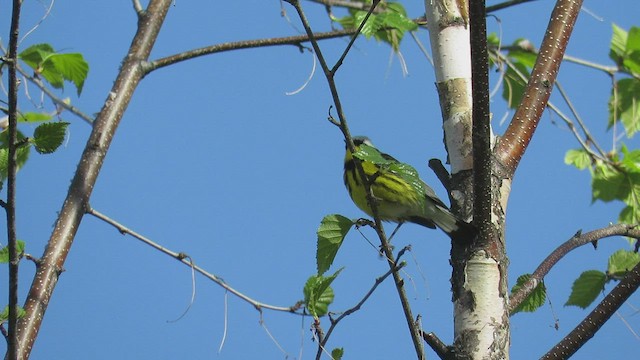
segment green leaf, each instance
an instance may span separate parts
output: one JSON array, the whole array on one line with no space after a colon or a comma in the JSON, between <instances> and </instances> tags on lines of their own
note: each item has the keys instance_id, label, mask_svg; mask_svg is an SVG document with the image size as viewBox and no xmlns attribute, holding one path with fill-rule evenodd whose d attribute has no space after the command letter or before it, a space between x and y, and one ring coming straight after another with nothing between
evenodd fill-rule
<instances>
[{"instance_id":1,"label":"green leaf","mask_svg":"<svg viewBox=\"0 0 640 360\"><path fill-rule=\"evenodd\" d=\"M592 176L593 201L600 200L607 202L615 200L621 200L628 204L635 204L640 197L640 173L636 172L623 172L606 164L598 163L595 167Z\"/></svg>"},{"instance_id":2,"label":"green leaf","mask_svg":"<svg viewBox=\"0 0 640 360\"><path fill-rule=\"evenodd\" d=\"M584 149L572 149L567 151L566 155L564 160L566 165L572 165L581 170L588 168L592 163L591 157L589 155Z\"/></svg>"},{"instance_id":3,"label":"green leaf","mask_svg":"<svg viewBox=\"0 0 640 360\"><path fill-rule=\"evenodd\" d=\"M344 354L344 349L342 348L334 348L331 353L331 356L333 360L341 360Z\"/></svg>"},{"instance_id":4,"label":"green leaf","mask_svg":"<svg viewBox=\"0 0 640 360\"><path fill-rule=\"evenodd\" d=\"M8 263L9 261L9 250L8 245L4 247L0 248L0 263ZM16 247L17 247L17 251L19 255L23 253L26 245L24 241L20 240L17 240Z\"/></svg>"},{"instance_id":5,"label":"green leaf","mask_svg":"<svg viewBox=\"0 0 640 360\"><path fill-rule=\"evenodd\" d=\"M530 294L513 312L513 314L520 312L533 312L543 305L546 300L546 287L542 281L536 287ZM512 294L520 290L524 285L530 278L532 274L522 274L518 279L511 292Z\"/></svg>"},{"instance_id":6,"label":"green leaf","mask_svg":"<svg viewBox=\"0 0 640 360\"><path fill-rule=\"evenodd\" d=\"M619 27L615 24L612 24L612 38L610 44L610 48L609 57L615 62L619 64L624 56L625 52L628 34L625 30Z\"/></svg>"},{"instance_id":7,"label":"green leaf","mask_svg":"<svg viewBox=\"0 0 640 360\"><path fill-rule=\"evenodd\" d=\"M38 73L40 73L40 67L46 58L55 53L55 51L51 45L44 43L42 44L37 44L30 47L21 52L18 57L34 70Z\"/></svg>"},{"instance_id":8,"label":"green leaf","mask_svg":"<svg viewBox=\"0 0 640 360\"><path fill-rule=\"evenodd\" d=\"M637 211L639 210L637 206L635 206L627 205L620 213L618 221L621 223L630 224L636 224L639 222L640 218L640 213Z\"/></svg>"},{"instance_id":9,"label":"green leaf","mask_svg":"<svg viewBox=\"0 0 640 360\"><path fill-rule=\"evenodd\" d=\"M597 270L590 270L582 273L578 279L576 279L572 286L572 291L568 300L565 304L565 306L577 306L584 309L590 305L602 291L607 278L605 273Z\"/></svg>"},{"instance_id":10,"label":"green leaf","mask_svg":"<svg viewBox=\"0 0 640 360\"><path fill-rule=\"evenodd\" d=\"M493 47L498 47L500 44L500 40L497 34L498 33L492 32L487 36L487 42L488 46Z\"/></svg>"},{"instance_id":11,"label":"green leaf","mask_svg":"<svg viewBox=\"0 0 640 360\"><path fill-rule=\"evenodd\" d=\"M18 114L18 121L21 122L31 123L35 122L39 122L48 121L52 119L52 116L46 113L28 112L26 113L22 113Z\"/></svg>"},{"instance_id":12,"label":"green leaf","mask_svg":"<svg viewBox=\"0 0 640 360\"><path fill-rule=\"evenodd\" d=\"M312 275L307 281L303 290L305 302L305 304L309 312L315 317L320 317L326 315L328 311L328 307L333 301L334 297L334 293L330 285L342 270L341 268L328 278L321 275Z\"/></svg>"},{"instance_id":13,"label":"green leaf","mask_svg":"<svg viewBox=\"0 0 640 360\"><path fill-rule=\"evenodd\" d=\"M89 70L88 64L80 53L72 53L64 54L56 53L52 46L48 44L37 44L26 49L19 54L19 58L32 68L45 79L55 88L63 88L64 81L70 81L75 85L78 95L80 95Z\"/></svg>"},{"instance_id":14,"label":"green leaf","mask_svg":"<svg viewBox=\"0 0 640 360\"><path fill-rule=\"evenodd\" d=\"M318 275L323 275L331 266L340 247L341 246L346 235L354 224L354 222L348 218L338 214L324 216L317 231L317 251L316 258Z\"/></svg>"},{"instance_id":15,"label":"green leaf","mask_svg":"<svg viewBox=\"0 0 640 360\"><path fill-rule=\"evenodd\" d=\"M503 80L503 93L502 95L510 108L514 109L520 104L526 83L516 72L512 67L508 67ZM528 78L529 76L529 71L526 66L526 65L518 61L512 63L517 70Z\"/></svg>"},{"instance_id":16,"label":"green leaf","mask_svg":"<svg viewBox=\"0 0 640 360\"><path fill-rule=\"evenodd\" d=\"M61 145L64 140L69 123L65 122L53 122L49 123L45 123L40 125L35 129L33 141L35 146L36 151L42 154L47 154L52 153Z\"/></svg>"},{"instance_id":17,"label":"green leaf","mask_svg":"<svg viewBox=\"0 0 640 360\"><path fill-rule=\"evenodd\" d=\"M512 60L513 62L518 63L524 66L528 71L534 67L537 57L537 55L530 41L526 39L518 39L512 43L512 50L508 51L508 55Z\"/></svg>"},{"instance_id":18,"label":"green leaf","mask_svg":"<svg viewBox=\"0 0 640 360\"><path fill-rule=\"evenodd\" d=\"M77 94L80 95L86 78L88 74L89 67L88 64L80 53L70 53L66 54L54 54L48 57L46 61L42 64L45 70L42 75L49 80L48 76L52 76L53 79L62 78L65 80L70 81L76 86Z\"/></svg>"},{"instance_id":19,"label":"green leaf","mask_svg":"<svg viewBox=\"0 0 640 360\"><path fill-rule=\"evenodd\" d=\"M619 250L610 256L608 263L607 273L612 277L618 279L622 278L629 271L637 265L640 261L640 254L636 253L632 251L624 250Z\"/></svg>"},{"instance_id":20,"label":"green leaf","mask_svg":"<svg viewBox=\"0 0 640 360\"><path fill-rule=\"evenodd\" d=\"M618 121L622 123L625 129L627 137L633 136L640 128L640 96L640 80L632 78L626 78L618 81L616 86L617 93L612 92L609 102L609 129L614 123Z\"/></svg>"},{"instance_id":21,"label":"green leaf","mask_svg":"<svg viewBox=\"0 0 640 360\"><path fill-rule=\"evenodd\" d=\"M3 323L7 321L9 317L9 308L10 307L6 306L5 307L1 313L0 314L0 323ZM18 318L23 318L26 313L24 309L24 308L18 306Z\"/></svg>"},{"instance_id":22,"label":"green leaf","mask_svg":"<svg viewBox=\"0 0 640 360\"><path fill-rule=\"evenodd\" d=\"M6 179L8 175L8 131L4 130L6 131L0 132L0 180ZM31 145L30 147L28 143L25 143L25 145L19 147L16 154L18 170L25 164L28 159L30 152ZM17 139L19 142L23 141L26 137L18 130Z\"/></svg>"}]
</instances>

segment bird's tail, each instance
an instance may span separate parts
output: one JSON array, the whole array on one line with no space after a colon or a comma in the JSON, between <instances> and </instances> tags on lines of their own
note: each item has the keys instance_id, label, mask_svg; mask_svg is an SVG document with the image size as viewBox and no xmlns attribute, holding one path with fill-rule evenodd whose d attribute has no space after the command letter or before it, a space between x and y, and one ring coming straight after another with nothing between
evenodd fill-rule
<instances>
[{"instance_id":1,"label":"bird's tail","mask_svg":"<svg viewBox=\"0 0 640 360\"><path fill-rule=\"evenodd\" d=\"M460 219L449 211L449 209L438 206L437 209L440 210L432 219L436 226L442 230L453 240L463 242L471 242L477 235L477 229L472 225Z\"/></svg>"}]
</instances>

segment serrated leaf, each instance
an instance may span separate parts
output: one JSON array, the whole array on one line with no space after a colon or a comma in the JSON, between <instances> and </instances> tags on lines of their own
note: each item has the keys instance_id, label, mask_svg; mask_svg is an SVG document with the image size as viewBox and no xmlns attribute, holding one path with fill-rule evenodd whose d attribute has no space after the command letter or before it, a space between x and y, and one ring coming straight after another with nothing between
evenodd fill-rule
<instances>
[{"instance_id":1,"label":"serrated leaf","mask_svg":"<svg viewBox=\"0 0 640 360\"><path fill-rule=\"evenodd\" d=\"M63 88L65 80L73 83L77 90L78 95L80 95L89 70L88 64L80 53L68 53L66 54L56 53L52 46L48 44L37 44L26 49L19 54L19 58L32 68L46 80L55 88Z\"/></svg>"},{"instance_id":2,"label":"serrated leaf","mask_svg":"<svg viewBox=\"0 0 640 360\"><path fill-rule=\"evenodd\" d=\"M620 63L622 58L625 54L626 45L628 36L626 31L615 24L612 24L612 38L610 44L610 49L609 56L615 63Z\"/></svg>"},{"instance_id":3,"label":"serrated leaf","mask_svg":"<svg viewBox=\"0 0 640 360\"><path fill-rule=\"evenodd\" d=\"M334 348L331 353L331 356L333 360L341 360L344 354L344 349L342 348Z\"/></svg>"},{"instance_id":4,"label":"serrated leaf","mask_svg":"<svg viewBox=\"0 0 640 360\"><path fill-rule=\"evenodd\" d=\"M7 246L0 248L0 263L8 263L10 259L9 256L9 248L10 247ZM17 247L17 251L19 255L23 253L26 246L25 242L21 240L17 240L16 247Z\"/></svg>"},{"instance_id":5,"label":"serrated leaf","mask_svg":"<svg viewBox=\"0 0 640 360\"><path fill-rule=\"evenodd\" d=\"M546 300L546 287L542 281L536 287L524 301L514 310L512 314L520 312L533 312L543 305ZM520 290L524 285L530 278L532 274L524 274L517 278L516 286L515 284L511 291L512 294Z\"/></svg>"},{"instance_id":6,"label":"serrated leaf","mask_svg":"<svg viewBox=\"0 0 640 360\"><path fill-rule=\"evenodd\" d=\"M19 59L23 61L36 72L40 73L40 66L46 58L55 53L55 51L51 45L45 43L33 45L23 51L18 55Z\"/></svg>"},{"instance_id":7,"label":"serrated leaf","mask_svg":"<svg viewBox=\"0 0 640 360\"><path fill-rule=\"evenodd\" d=\"M613 254L609 257L608 264L607 273L612 277L618 279L622 278L627 272L637 265L640 261L640 254L636 253L632 251L624 250L618 250Z\"/></svg>"},{"instance_id":8,"label":"serrated leaf","mask_svg":"<svg viewBox=\"0 0 640 360\"><path fill-rule=\"evenodd\" d=\"M314 275L309 278L306 283L303 290L305 303L308 311L315 317L320 317L326 315L328 311L328 307L333 301L334 297L334 293L330 285L342 270L341 268L332 275L328 277L325 277L321 275Z\"/></svg>"},{"instance_id":9,"label":"serrated leaf","mask_svg":"<svg viewBox=\"0 0 640 360\"><path fill-rule=\"evenodd\" d=\"M9 317L9 307L7 306L6 305L2 312L0 312L0 323L3 323L7 321ZM18 318L23 318L26 313L23 307L18 306Z\"/></svg>"},{"instance_id":10,"label":"serrated leaf","mask_svg":"<svg viewBox=\"0 0 640 360\"><path fill-rule=\"evenodd\" d=\"M627 137L633 136L636 132L640 130L640 80L632 78L626 78L618 81L616 85L617 92L614 94L613 89L609 102L609 128L613 125L614 121L620 121L624 127Z\"/></svg>"},{"instance_id":11,"label":"serrated leaf","mask_svg":"<svg viewBox=\"0 0 640 360\"><path fill-rule=\"evenodd\" d=\"M636 199L640 198L640 173L632 172L623 172L605 164L597 164L593 172L592 177L593 201L600 200L607 202L615 200L621 200L628 204L636 203Z\"/></svg>"},{"instance_id":12,"label":"serrated leaf","mask_svg":"<svg viewBox=\"0 0 640 360\"><path fill-rule=\"evenodd\" d=\"M50 123L45 123L40 125L35 129L33 141L35 146L35 150L42 154L48 154L54 152L63 142L66 134L66 130L69 124L68 122L52 122Z\"/></svg>"},{"instance_id":13,"label":"serrated leaf","mask_svg":"<svg viewBox=\"0 0 640 360\"><path fill-rule=\"evenodd\" d=\"M324 216L317 231L317 249L316 258L318 275L321 275L327 271L331 266L340 247L341 246L346 235L354 224L354 222L348 218L338 214Z\"/></svg>"},{"instance_id":14,"label":"serrated leaf","mask_svg":"<svg viewBox=\"0 0 640 360\"><path fill-rule=\"evenodd\" d=\"M566 165L572 165L581 170L589 167L592 163L591 158L587 152L583 149L572 149L567 151L566 155L564 160Z\"/></svg>"},{"instance_id":15,"label":"serrated leaf","mask_svg":"<svg viewBox=\"0 0 640 360\"><path fill-rule=\"evenodd\" d=\"M597 297L602 291L607 278L605 273L597 270L590 270L582 273L579 278L574 281L571 294L568 300L565 304L565 306L577 306L583 308L583 309L589 306Z\"/></svg>"},{"instance_id":16,"label":"serrated leaf","mask_svg":"<svg viewBox=\"0 0 640 360\"><path fill-rule=\"evenodd\" d=\"M68 53L64 54L54 54L48 57L46 61L42 64L44 68L50 70L49 64L52 64L56 73L65 80L70 81L76 86L77 94L80 95L89 70L89 66L80 53ZM43 76L47 76L43 71ZM58 75L53 76L57 78Z\"/></svg>"}]
</instances>

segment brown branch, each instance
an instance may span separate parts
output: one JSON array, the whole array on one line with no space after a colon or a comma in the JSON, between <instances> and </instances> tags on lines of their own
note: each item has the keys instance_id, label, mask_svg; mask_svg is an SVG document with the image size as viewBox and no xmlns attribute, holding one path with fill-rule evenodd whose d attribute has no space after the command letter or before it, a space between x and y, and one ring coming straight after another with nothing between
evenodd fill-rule
<instances>
[{"instance_id":1,"label":"brown branch","mask_svg":"<svg viewBox=\"0 0 640 360\"><path fill-rule=\"evenodd\" d=\"M614 288L579 325L575 328L541 358L545 360L554 359L566 359L570 357L595 335L602 326L638 288L640 285L640 262L630 271L625 276Z\"/></svg>"},{"instance_id":2,"label":"brown branch","mask_svg":"<svg viewBox=\"0 0 640 360\"><path fill-rule=\"evenodd\" d=\"M319 340L318 350L316 354L316 360L320 360L322 354L333 331L341 320L359 310L370 297L378 287L389 276L403 268L406 264L397 262L406 248L397 256L399 257L395 260L397 265L375 280L374 284L360 301L356 305L342 313L340 316L335 319L331 319L331 324L328 330L324 336L319 336L320 342Z\"/></svg>"},{"instance_id":3,"label":"brown branch","mask_svg":"<svg viewBox=\"0 0 640 360\"><path fill-rule=\"evenodd\" d=\"M558 71L583 0L558 0L551 15L551 18L529 81L526 87L520 104L511 122L497 145L495 153L500 164L504 165L509 175L514 173L534 133L548 101L557 76Z\"/></svg>"},{"instance_id":4,"label":"brown branch","mask_svg":"<svg viewBox=\"0 0 640 360\"><path fill-rule=\"evenodd\" d=\"M297 35L297 36L263 39L250 40L218 44L188 51L159 59L149 62L144 69L148 73L154 70L187 60L203 56L221 52L243 49L287 45L293 45L300 46L302 43L310 41L308 35ZM356 29L348 29L344 30L338 30L327 32L317 33L313 36L318 40L330 39L352 35L356 33Z\"/></svg>"},{"instance_id":5,"label":"brown branch","mask_svg":"<svg viewBox=\"0 0 640 360\"><path fill-rule=\"evenodd\" d=\"M517 309L520 305L531 293L555 265L566 255L571 251L579 247L607 237L618 236L625 236L640 239L640 229L637 225L621 224L615 224L583 234L579 232L570 239L555 249L537 268L526 283L515 293L510 296L510 313Z\"/></svg>"},{"instance_id":6,"label":"brown branch","mask_svg":"<svg viewBox=\"0 0 640 360\"><path fill-rule=\"evenodd\" d=\"M191 256L182 252L176 252L160 245L146 237L132 230L104 214L103 214L87 205L86 213L91 215L117 229L122 235L129 235L135 238L157 250L177 260L220 286L230 293L247 302L259 311L266 309L277 311L289 312L301 315L306 315L301 313L296 312L297 306L284 307L271 305L260 302L246 295L230 286L221 278L207 271L194 263Z\"/></svg>"},{"instance_id":7,"label":"brown branch","mask_svg":"<svg viewBox=\"0 0 640 360\"><path fill-rule=\"evenodd\" d=\"M7 359L18 359L19 340L17 331L18 313L18 284L19 256L17 248L16 209L16 188L17 154L18 147L17 140L18 106L18 85L17 70L19 35L19 27L21 12L21 0L13 0L12 15L10 29L10 40L8 57L9 73L9 84L8 105L9 109L8 140L7 196L7 200L5 208L7 224L7 230L9 257L9 285L8 344Z\"/></svg>"},{"instance_id":8,"label":"brown branch","mask_svg":"<svg viewBox=\"0 0 640 360\"><path fill-rule=\"evenodd\" d=\"M421 331L422 337L425 341L438 356L439 358L444 360L449 359L453 359L451 352L447 346L435 333L431 332L427 333L423 331Z\"/></svg>"},{"instance_id":9,"label":"brown branch","mask_svg":"<svg viewBox=\"0 0 640 360\"><path fill-rule=\"evenodd\" d=\"M26 315L18 322L19 359L27 359L36 338L49 302L81 221L105 157L115 132L136 88L144 74L141 63L147 59L154 44L172 0L151 0L146 11L139 19L138 28L118 75L101 111L95 121L67 195L36 273L25 304Z\"/></svg>"}]
</instances>

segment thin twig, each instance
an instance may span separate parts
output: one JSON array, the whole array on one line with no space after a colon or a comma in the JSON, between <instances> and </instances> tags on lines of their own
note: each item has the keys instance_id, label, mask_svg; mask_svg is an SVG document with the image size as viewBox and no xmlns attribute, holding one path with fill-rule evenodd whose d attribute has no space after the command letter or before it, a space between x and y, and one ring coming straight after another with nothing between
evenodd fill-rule
<instances>
[{"instance_id":1,"label":"thin twig","mask_svg":"<svg viewBox=\"0 0 640 360\"><path fill-rule=\"evenodd\" d=\"M332 319L331 324L325 335L323 337L320 343L316 356L316 360L319 360L322 354L323 350L326 346L329 339L333 331L341 320L350 315L358 311L370 297L378 287L379 285L383 283L385 279L389 277L392 273L397 272L402 269L405 265L405 263L397 263L401 255L399 254L398 258L396 261L397 265L393 268L389 270L384 274L376 279L373 285L365 295L356 305L342 313L341 315L335 319Z\"/></svg>"},{"instance_id":2,"label":"thin twig","mask_svg":"<svg viewBox=\"0 0 640 360\"><path fill-rule=\"evenodd\" d=\"M7 199L5 209L6 214L9 257L9 285L8 344L7 359L18 359L19 344L17 324L18 320L18 284L19 256L17 246L16 211L16 188L17 154L18 146L17 142L18 104L18 88L19 84L17 74L18 49L19 37L19 29L22 0L13 0L11 20L9 49L7 61L9 66L9 85L8 104L9 112L8 141L7 190Z\"/></svg>"},{"instance_id":3,"label":"thin twig","mask_svg":"<svg viewBox=\"0 0 640 360\"><path fill-rule=\"evenodd\" d=\"M157 250L171 257L216 283L230 293L247 302L259 311L262 309L294 313L300 315L305 315L297 311L297 306L284 307L266 304L255 300L230 286L219 277L207 271L194 263L189 255L181 252L175 252L160 245L146 237L130 229L118 222L88 206L86 213L95 217L116 228L123 235L130 235Z\"/></svg>"},{"instance_id":4,"label":"thin twig","mask_svg":"<svg viewBox=\"0 0 640 360\"><path fill-rule=\"evenodd\" d=\"M618 236L625 236L640 239L640 229L637 225L621 224L615 224L599 229L594 230L583 234L580 232L576 233L573 237L558 247L541 263L528 280L517 292L512 294L509 301L510 307L509 312L512 314L540 283L553 267L566 255L571 251L582 246L607 237Z\"/></svg>"},{"instance_id":5,"label":"thin twig","mask_svg":"<svg viewBox=\"0 0 640 360\"><path fill-rule=\"evenodd\" d=\"M308 35L297 35L286 37L250 40L241 41L218 44L200 48L172 55L149 62L145 68L146 73L180 62L211 54L228 51L253 48L288 45L294 45L300 47L300 44L310 41ZM347 29L318 33L314 34L315 38L319 40L330 39L352 35L357 31L354 29Z\"/></svg>"}]
</instances>

